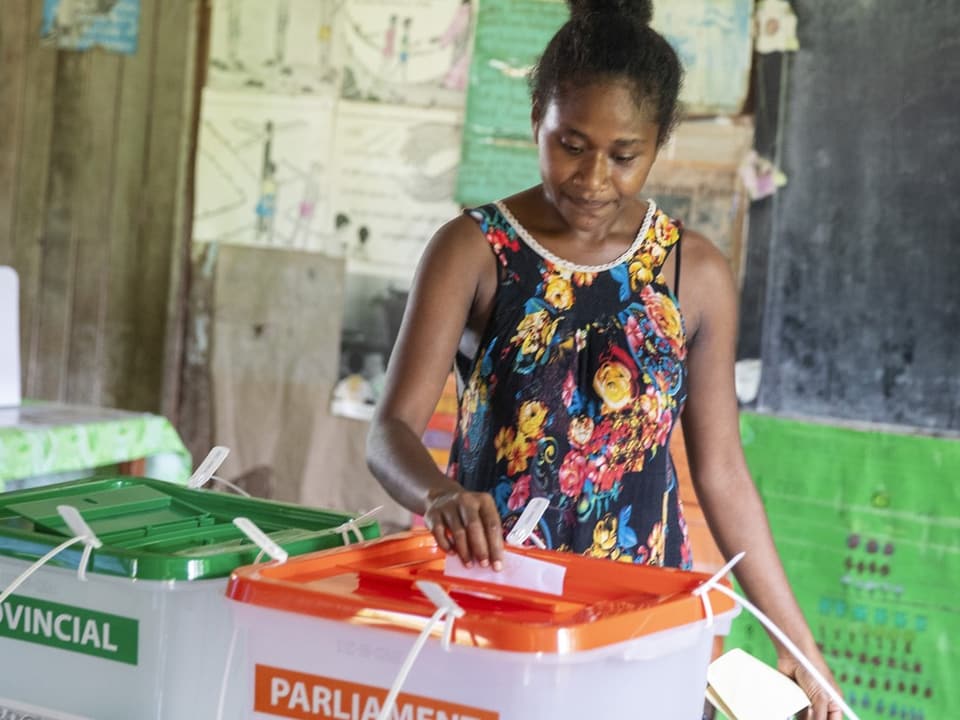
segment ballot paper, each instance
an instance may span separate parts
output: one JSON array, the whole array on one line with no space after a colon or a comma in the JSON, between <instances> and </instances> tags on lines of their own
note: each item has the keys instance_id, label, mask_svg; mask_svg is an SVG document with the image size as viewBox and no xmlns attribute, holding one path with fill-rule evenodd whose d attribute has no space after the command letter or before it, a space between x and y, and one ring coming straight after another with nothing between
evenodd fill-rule
<instances>
[{"instance_id":1,"label":"ballot paper","mask_svg":"<svg viewBox=\"0 0 960 720\"><path fill-rule=\"evenodd\" d=\"M447 557L444 570L444 575L475 581L508 586L555 595L562 595L566 568L562 565L533 558L507 550L504 554L503 569L499 571L477 565L467 568L455 554Z\"/></svg>"},{"instance_id":2,"label":"ballot paper","mask_svg":"<svg viewBox=\"0 0 960 720\"><path fill-rule=\"evenodd\" d=\"M788 677L740 649L733 649L711 663L708 669L707 699L731 720L785 720L809 705L809 700L803 691Z\"/></svg>"}]
</instances>

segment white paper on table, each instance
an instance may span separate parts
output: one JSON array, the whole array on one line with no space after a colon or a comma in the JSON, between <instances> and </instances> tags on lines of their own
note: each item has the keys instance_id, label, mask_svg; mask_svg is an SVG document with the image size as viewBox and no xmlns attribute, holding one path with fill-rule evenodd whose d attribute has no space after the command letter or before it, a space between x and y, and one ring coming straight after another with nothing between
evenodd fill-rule
<instances>
[{"instance_id":1,"label":"white paper on table","mask_svg":"<svg viewBox=\"0 0 960 720\"><path fill-rule=\"evenodd\" d=\"M19 289L17 273L11 267L0 266L0 407L9 406L19 406L21 402L20 346L19 331Z\"/></svg>"},{"instance_id":2,"label":"white paper on table","mask_svg":"<svg viewBox=\"0 0 960 720\"><path fill-rule=\"evenodd\" d=\"M448 576L530 590L555 595L561 595L563 591L566 568L561 565L525 556L508 550L504 554L503 569L499 571L474 565L470 568L465 567L457 555L448 556L445 563L444 574Z\"/></svg>"}]
</instances>

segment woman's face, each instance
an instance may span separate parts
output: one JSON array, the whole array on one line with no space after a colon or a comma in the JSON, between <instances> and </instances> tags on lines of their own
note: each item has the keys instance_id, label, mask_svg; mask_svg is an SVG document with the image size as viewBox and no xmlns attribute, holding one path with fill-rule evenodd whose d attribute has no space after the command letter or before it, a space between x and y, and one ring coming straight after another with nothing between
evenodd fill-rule
<instances>
[{"instance_id":1,"label":"woman's face","mask_svg":"<svg viewBox=\"0 0 960 720\"><path fill-rule=\"evenodd\" d=\"M538 145L541 175L546 194L572 228L587 232L607 229L617 220L625 204L635 199L643 188L657 153L658 126L642 107L638 107L629 82L614 80L594 83L557 94L539 113L535 112L533 126L535 139Z\"/></svg>"}]
</instances>

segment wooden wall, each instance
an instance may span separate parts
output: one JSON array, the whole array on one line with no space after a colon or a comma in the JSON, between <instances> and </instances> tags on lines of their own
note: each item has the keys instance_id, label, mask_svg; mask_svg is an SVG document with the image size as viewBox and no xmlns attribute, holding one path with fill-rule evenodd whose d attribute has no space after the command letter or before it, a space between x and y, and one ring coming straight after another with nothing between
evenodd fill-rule
<instances>
[{"instance_id":1,"label":"wooden wall","mask_svg":"<svg viewBox=\"0 0 960 720\"><path fill-rule=\"evenodd\" d=\"M132 55L113 54L99 49L77 53L40 44L43 0L4 0L0 25L0 264L12 265L20 275L24 397L173 413L179 380L182 313L189 225L189 184L200 0L142 0L138 53Z\"/></svg>"}]
</instances>

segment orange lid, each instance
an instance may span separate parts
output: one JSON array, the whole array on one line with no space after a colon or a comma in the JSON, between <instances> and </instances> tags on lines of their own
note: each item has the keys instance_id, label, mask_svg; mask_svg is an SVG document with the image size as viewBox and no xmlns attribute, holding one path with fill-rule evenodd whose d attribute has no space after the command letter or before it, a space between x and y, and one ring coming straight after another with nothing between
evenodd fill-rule
<instances>
[{"instance_id":1,"label":"orange lid","mask_svg":"<svg viewBox=\"0 0 960 720\"><path fill-rule=\"evenodd\" d=\"M622 563L571 554L523 548L509 549L533 558L562 565L567 569L561 596L444 575L445 556L427 531L412 531L354 545L299 556L281 564L255 565L234 571L227 590L228 597L244 603L351 623L419 633L436 608L413 583L424 579L439 584L466 612L455 624L454 643L520 652L568 653L602 647L704 619L703 602L691 592L710 577L706 574ZM733 610L733 600L713 590L708 594L715 614Z\"/></svg>"}]
</instances>

